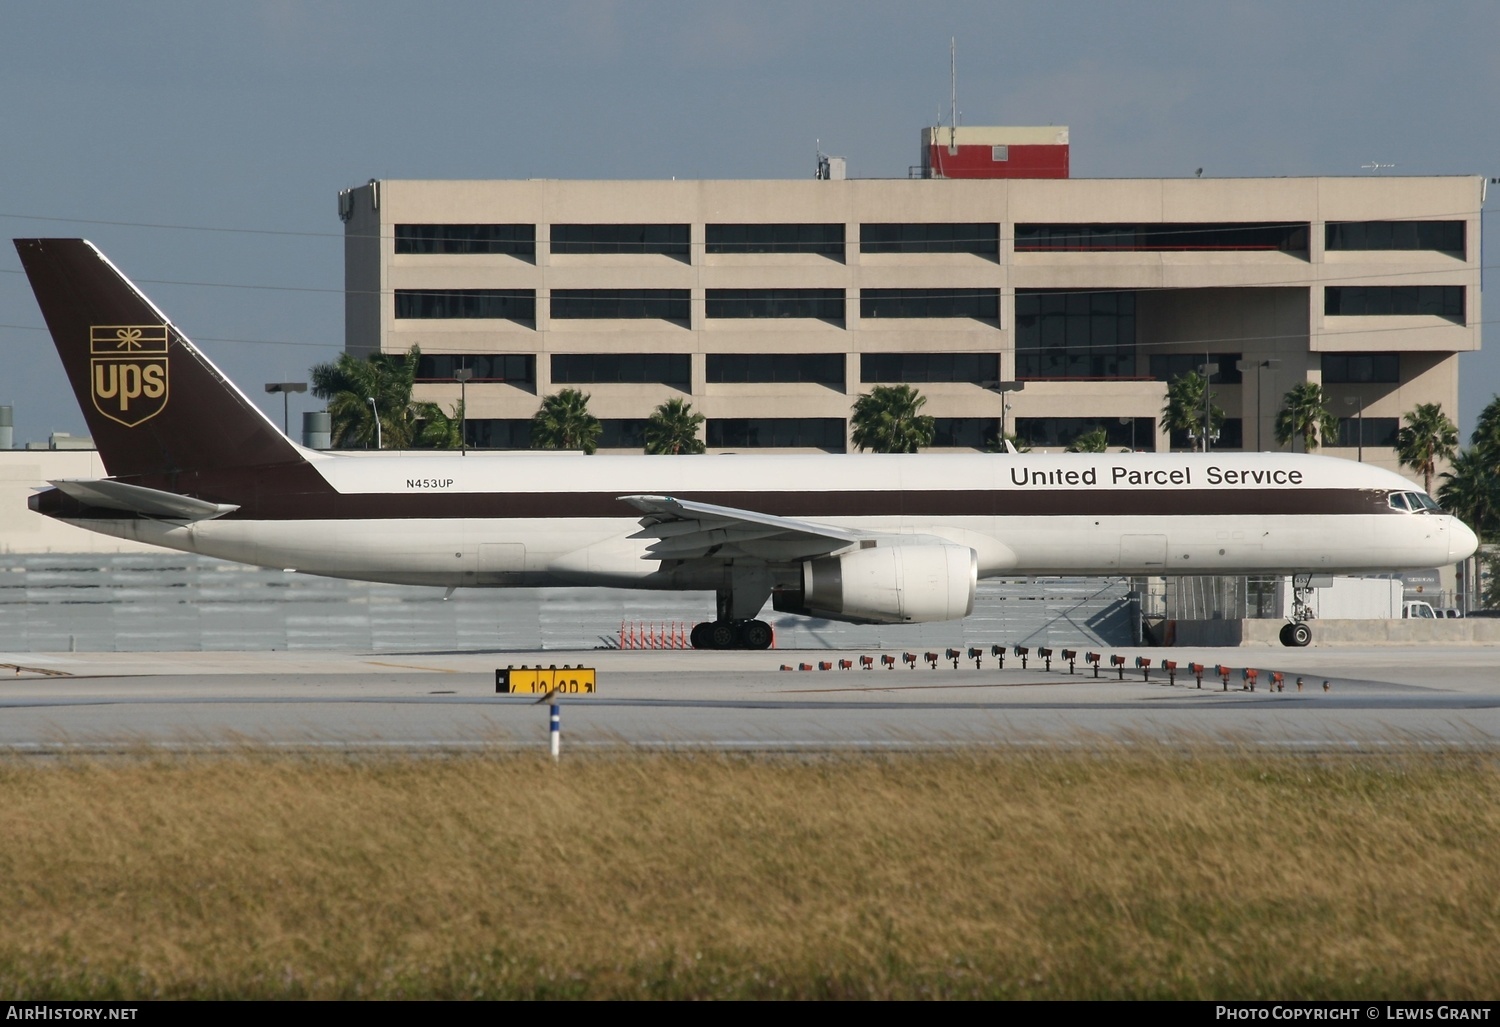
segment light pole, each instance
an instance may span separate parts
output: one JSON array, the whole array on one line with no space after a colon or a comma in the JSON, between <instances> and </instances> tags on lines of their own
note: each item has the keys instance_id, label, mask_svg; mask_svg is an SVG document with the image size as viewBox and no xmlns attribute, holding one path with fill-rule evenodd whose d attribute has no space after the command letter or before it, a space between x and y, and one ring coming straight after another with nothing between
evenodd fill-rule
<instances>
[{"instance_id":1,"label":"light pole","mask_svg":"<svg viewBox=\"0 0 1500 1027\"><path fill-rule=\"evenodd\" d=\"M307 389L307 382L276 382L265 384L265 391L269 394L279 393L283 394L284 416L283 432L289 437L289 418L288 405L289 393L305 393Z\"/></svg>"},{"instance_id":2,"label":"light pole","mask_svg":"<svg viewBox=\"0 0 1500 1027\"><path fill-rule=\"evenodd\" d=\"M374 397L367 397L367 402L372 410L372 414L377 432L377 450L383 449L383 444L381 426L378 415L378 411Z\"/></svg>"},{"instance_id":3,"label":"light pole","mask_svg":"<svg viewBox=\"0 0 1500 1027\"><path fill-rule=\"evenodd\" d=\"M1256 378L1254 411L1255 433L1255 448L1257 452L1262 451L1261 436L1261 369L1266 368L1274 368L1280 365L1280 359L1271 358L1258 361L1244 360L1237 360L1235 367L1242 373L1254 369Z\"/></svg>"},{"instance_id":4,"label":"light pole","mask_svg":"<svg viewBox=\"0 0 1500 1027\"><path fill-rule=\"evenodd\" d=\"M1136 451L1136 440L1135 417L1121 416L1117 419L1122 426L1128 423L1131 429L1131 442L1130 449L1132 453Z\"/></svg>"},{"instance_id":5,"label":"light pole","mask_svg":"<svg viewBox=\"0 0 1500 1027\"><path fill-rule=\"evenodd\" d=\"M1357 428L1358 462L1363 462L1363 439L1362 420L1363 406L1361 397L1344 397L1345 406L1357 406Z\"/></svg>"},{"instance_id":6,"label":"light pole","mask_svg":"<svg viewBox=\"0 0 1500 1027\"><path fill-rule=\"evenodd\" d=\"M1000 394L1001 404L1001 424L1000 443L1003 451L1005 446L1006 434L1006 413L1011 406L1006 394L1024 389L1024 382L1016 381L986 381L981 384L984 389Z\"/></svg>"},{"instance_id":7,"label":"light pole","mask_svg":"<svg viewBox=\"0 0 1500 1027\"><path fill-rule=\"evenodd\" d=\"M1218 363L1208 361L1205 354L1205 363L1198 366L1198 372L1203 376L1204 384L1202 443L1202 451L1208 453L1210 445L1210 437L1212 433L1211 393L1209 385L1213 376L1218 373L1219 367Z\"/></svg>"},{"instance_id":8,"label":"light pole","mask_svg":"<svg viewBox=\"0 0 1500 1027\"><path fill-rule=\"evenodd\" d=\"M465 367L454 371L454 378L460 383L461 389L460 413L461 427L461 456L466 456L466 383L473 378L473 371Z\"/></svg>"}]
</instances>

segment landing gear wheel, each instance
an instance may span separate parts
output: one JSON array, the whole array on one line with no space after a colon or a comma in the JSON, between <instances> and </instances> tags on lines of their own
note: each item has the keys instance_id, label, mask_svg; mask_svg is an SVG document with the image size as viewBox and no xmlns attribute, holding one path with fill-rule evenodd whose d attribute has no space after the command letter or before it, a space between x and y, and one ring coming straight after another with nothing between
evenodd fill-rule
<instances>
[{"instance_id":1,"label":"landing gear wheel","mask_svg":"<svg viewBox=\"0 0 1500 1027\"><path fill-rule=\"evenodd\" d=\"M741 621L739 633L740 648L751 650L762 650L769 649L772 643L773 635L770 625L765 622L757 620Z\"/></svg>"},{"instance_id":2,"label":"landing gear wheel","mask_svg":"<svg viewBox=\"0 0 1500 1027\"><path fill-rule=\"evenodd\" d=\"M1294 643L1291 640L1290 635L1293 624L1287 623L1282 626L1279 632L1279 639L1281 644L1286 647L1292 647Z\"/></svg>"},{"instance_id":3,"label":"landing gear wheel","mask_svg":"<svg viewBox=\"0 0 1500 1027\"><path fill-rule=\"evenodd\" d=\"M693 649L734 650L764 650L770 648L774 640L773 630L768 623L756 620L718 620L696 624L690 632L689 640Z\"/></svg>"},{"instance_id":4,"label":"landing gear wheel","mask_svg":"<svg viewBox=\"0 0 1500 1027\"><path fill-rule=\"evenodd\" d=\"M1287 632L1288 644L1293 647L1305 647L1309 645L1312 639L1311 627L1305 623L1299 622L1288 626Z\"/></svg>"},{"instance_id":5,"label":"landing gear wheel","mask_svg":"<svg viewBox=\"0 0 1500 1027\"><path fill-rule=\"evenodd\" d=\"M736 649L738 641L738 632L733 622L719 620L708 625L707 638L710 648L718 650Z\"/></svg>"}]
</instances>

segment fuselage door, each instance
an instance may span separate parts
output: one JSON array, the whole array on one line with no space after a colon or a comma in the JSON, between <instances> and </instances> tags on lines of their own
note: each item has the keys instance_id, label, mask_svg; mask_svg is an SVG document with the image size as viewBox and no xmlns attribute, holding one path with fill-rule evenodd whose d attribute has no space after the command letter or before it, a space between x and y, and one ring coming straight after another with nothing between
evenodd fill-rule
<instances>
[{"instance_id":1,"label":"fuselage door","mask_svg":"<svg viewBox=\"0 0 1500 1027\"><path fill-rule=\"evenodd\" d=\"M514 543L481 543L479 547L480 565L480 573L483 578L500 577L522 573L525 569L526 550L524 544Z\"/></svg>"}]
</instances>

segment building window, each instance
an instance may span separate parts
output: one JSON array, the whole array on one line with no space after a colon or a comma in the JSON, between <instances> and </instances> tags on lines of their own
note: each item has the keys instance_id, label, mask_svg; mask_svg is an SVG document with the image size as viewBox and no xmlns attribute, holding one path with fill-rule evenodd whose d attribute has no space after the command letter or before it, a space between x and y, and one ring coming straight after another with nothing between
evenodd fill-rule
<instances>
[{"instance_id":1,"label":"building window","mask_svg":"<svg viewBox=\"0 0 1500 1027\"><path fill-rule=\"evenodd\" d=\"M949 448L966 448L992 451L999 448L999 420L995 418L956 418L934 417L935 432L931 446Z\"/></svg>"},{"instance_id":2,"label":"building window","mask_svg":"<svg viewBox=\"0 0 1500 1027\"><path fill-rule=\"evenodd\" d=\"M992 162L1008 162L1008 145L992 145Z\"/></svg>"},{"instance_id":3,"label":"building window","mask_svg":"<svg viewBox=\"0 0 1500 1027\"><path fill-rule=\"evenodd\" d=\"M728 448L814 448L834 452L844 452L846 447L846 430L843 418L711 418L706 423L708 447L717 449Z\"/></svg>"},{"instance_id":4,"label":"building window","mask_svg":"<svg viewBox=\"0 0 1500 1027\"><path fill-rule=\"evenodd\" d=\"M602 430L597 443L599 449L630 449L645 450L645 431L649 420L644 418L624 419L603 418L601 422Z\"/></svg>"},{"instance_id":5,"label":"building window","mask_svg":"<svg viewBox=\"0 0 1500 1027\"><path fill-rule=\"evenodd\" d=\"M1328 222L1325 227L1325 249L1332 251L1398 250L1427 250L1461 254L1465 252L1465 221L1360 221L1356 222Z\"/></svg>"},{"instance_id":6,"label":"building window","mask_svg":"<svg viewBox=\"0 0 1500 1027\"><path fill-rule=\"evenodd\" d=\"M664 384L688 391L691 380L691 354L554 354L551 358L551 379L554 384L601 384L616 383L639 384Z\"/></svg>"},{"instance_id":7,"label":"building window","mask_svg":"<svg viewBox=\"0 0 1500 1027\"><path fill-rule=\"evenodd\" d=\"M1037 290L1016 292L1016 373L1018 378L1045 379L1089 378L1103 379L1135 377L1136 371L1136 293L1128 291L1096 291L1086 292Z\"/></svg>"},{"instance_id":8,"label":"building window","mask_svg":"<svg viewBox=\"0 0 1500 1027\"><path fill-rule=\"evenodd\" d=\"M845 315L845 292L841 289L709 289L706 293L706 318L713 319L806 318L842 322Z\"/></svg>"},{"instance_id":9,"label":"building window","mask_svg":"<svg viewBox=\"0 0 1500 1027\"><path fill-rule=\"evenodd\" d=\"M1305 222L1283 223L1249 223L1109 223L1077 224L1016 224L1014 249L1018 252L1080 251L1084 252L1185 251L1275 251L1307 253L1310 226Z\"/></svg>"},{"instance_id":10,"label":"building window","mask_svg":"<svg viewBox=\"0 0 1500 1027\"><path fill-rule=\"evenodd\" d=\"M1156 422L1153 418L1127 418L1123 424L1119 417L1018 417L1015 421L1015 437L1035 447L1065 448L1079 436L1103 428L1110 448L1129 449L1149 451L1154 449Z\"/></svg>"},{"instance_id":11,"label":"building window","mask_svg":"<svg viewBox=\"0 0 1500 1027\"><path fill-rule=\"evenodd\" d=\"M1321 355L1322 379L1323 384L1394 384L1400 382L1400 353L1379 353L1325 353Z\"/></svg>"},{"instance_id":12,"label":"building window","mask_svg":"<svg viewBox=\"0 0 1500 1027\"><path fill-rule=\"evenodd\" d=\"M967 253L997 259L999 251L999 225L995 223L873 223L861 225L860 249L862 253Z\"/></svg>"},{"instance_id":13,"label":"building window","mask_svg":"<svg viewBox=\"0 0 1500 1027\"><path fill-rule=\"evenodd\" d=\"M1226 418L1219 427L1219 436L1211 442L1211 450L1243 450L1243 418ZM1169 433L1169 447L1175 450L1191 450L1201 448L1197 440L1189 436L1186 430L1174 430Z\"/></svg>"},{"instance_id":14,"label":"building window","mask_svg":"<svg viewBox=\"0 0 1500 1027\"><path fill-rule=\"evenodd\" d=\"M1360 446L1382 448L1392 448L1396 446L1399 427L1399 419L1394 417L1340 417L1338 423L1338 433L1336 445L1340 447L1355 448ZM1361 421L1363 426L1363 442L1360 438Z\"/></svg>"},{"instance_id":15,"label":"building window","mask_svg":"<svg viewBox=\"0 0 1500 1027\"><path fill-rule=\"evenodd\" d=\"M1205 354L1180 354L1153 354L1149 360L1151 377L1159 381L1168 382L1192 372L1196 372L1205 362ZM1207 355L1207 362L1217 364L1218 369L1209 380L1216 385L1242 385L1243 375L1236 365L1243 358L1241 353L1213 353Z\"/></svg>"},{"instance_id":16,"label":"building window","mask_svg":"<svg viewBox=\"0 0 1500 1027\"><path fill-rule=\"evenodd\" d=\"M396 224L394 241L396 254L506 254L533 261L535 254L535 226L531 224Z\"/></svg>"},{"instance_id":17,"label":"building window","mask_svg":"<svg viewBox=\"0 0 1500 1027\"><path fill-rule=\"evenodd\" d=\"M395 318L400 319L502 319L534 324L536 307L535 292L531 290L460 289L450 290L399 290L395 291Z\"/></svg>"},{"instance_id":18,"label":"building window","mask_svg":"<svg viewBox=\"0 0 1500 1027\"><path fill-rule=\"evenodd\" d=\"M1330 286L1325 288L1325 314L1332 316L1367 316L1422 315L1436 316L1462 323L1465 315L1464 286L1384 286L1342 287Z\"/></svg>"},{"instance_id":19,"label":"building window","mask_svg":"<svg viewBox=\"0 0 1500 1027\"><path fill-rule=\"evenodd\" d=\"M713 383L814 383L841 390L845 387L845 355L841 353L824 354L706 354L706 382Z\"/></svg>"},{"instance_id":20,"label":"building window","mask_svg":"<svg viewBox=\"0 0 1500 1027\"><path fill-rule=\"evenodd\" d=\"M421 382L453 382L455 371L467 368L472 374L471 383L501 382L528 387L535 386L535 356L530 354L421 354L414 380Z\"/></svg>"},{"instance_id":21,"label":"building window","mask_svg":"<svg viewBox=\"0 0 1500 1027\"><path fill-rule=\"evenodd\" d=\"M553 224L551 228L551 252L555 254L660 254L687 261L689 257L689 226L685 224Z\"/></svg>"},{"instance_id":22,"label":"building window","mask_svg":"<svg viewBox=\"0 0 1500 1027\"><path fill-rule=\"evenodd\" d=\"M860 382L865 383L881 383L962 382L978 384L988 381L997 381L999 377L999 359L996 353L866 353L860 355Z\"/></svg>"},{"instance_id":23,"label":"building window","mask_svg":"<svg viewBox=\"0 0 1500 1027\"><path fill-rule=\"evenodd\" d=\"M686 324L689 320L690 290L665 289L555 290L551 291L551 317L555 319L662 319Z\"/></svg>"},{"instance_id":24,"label":"building window","mask_svg":"<svg viewBox=\"0 0 1500 1027\"><path fill-rule=\"evenodd\" d=\"M811 223L803 224L706 224L706 252L712 254L765 253L806 253L823 255L843 260L845 245L845 226L840 223Z\"/></svg>"},{"instance_id":25,"label":"building window","mask_svg":"<svg viewBox=\"0 0 1500 1027\"><path fill-rule=\"evenodd\" d=\"M529 449L531 445L531 419L500 419L466 418L464 424L467 445L472 448L491 449Z\"/></svg>"},{"instance_id":26,"label":"building window","mask_svg":"<svg viewBox=\"0 0 1500 1027\"><path fill-rule=\"evenodd\" d=\"M995 289L955 289L862 289L860 293L861 317L868 319L893 318L969 318L996 323L999 316L999 291Z\"/></svg>"}]
</instances>

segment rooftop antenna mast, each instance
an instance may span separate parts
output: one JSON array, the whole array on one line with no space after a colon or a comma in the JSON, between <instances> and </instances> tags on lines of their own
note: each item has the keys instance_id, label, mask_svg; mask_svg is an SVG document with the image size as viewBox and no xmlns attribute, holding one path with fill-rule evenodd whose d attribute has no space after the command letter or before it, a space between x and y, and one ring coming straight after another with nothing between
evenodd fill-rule
<instances>
[{"instance_id":1,"label":"rooftop antenna mast","mask_svg":"<svg viewBox=\"0 0 1500 1027\"><path fill-rule=\"evenodd\" d=\"M950 84L951 104L949 156L957 155L958 149L956 141L957 116L956 85L956 37L950 37Z\"/></svg>"}]
</instances>

